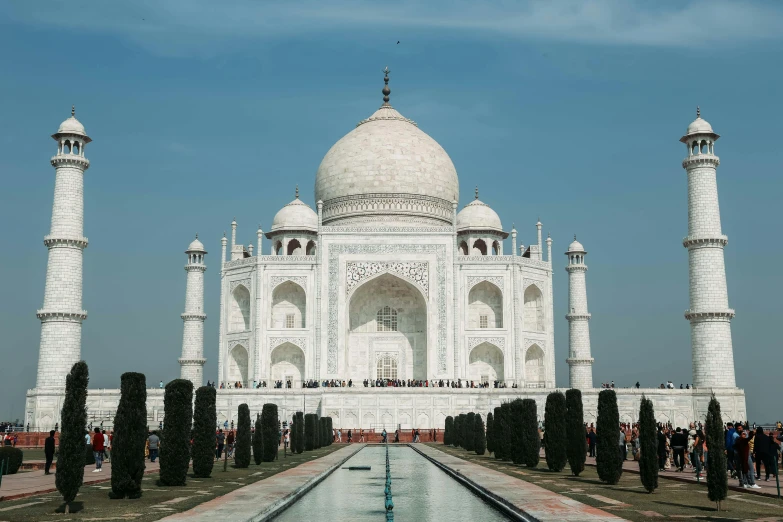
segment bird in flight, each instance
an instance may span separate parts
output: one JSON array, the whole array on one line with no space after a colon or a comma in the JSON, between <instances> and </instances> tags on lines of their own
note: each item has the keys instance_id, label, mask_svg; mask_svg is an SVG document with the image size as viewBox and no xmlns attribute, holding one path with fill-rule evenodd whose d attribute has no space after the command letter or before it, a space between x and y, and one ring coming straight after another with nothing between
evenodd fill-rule
<instances>
[{"instance_id":1,"label":"bird in flight","mask_svg":"<svg viewBox=\"0 0 783 522\"><path fill-rule=\"evenodd\" d=\"M399 42L401 41L397 41L397 44L401 43Z\"/></svg>"}]
</instances>

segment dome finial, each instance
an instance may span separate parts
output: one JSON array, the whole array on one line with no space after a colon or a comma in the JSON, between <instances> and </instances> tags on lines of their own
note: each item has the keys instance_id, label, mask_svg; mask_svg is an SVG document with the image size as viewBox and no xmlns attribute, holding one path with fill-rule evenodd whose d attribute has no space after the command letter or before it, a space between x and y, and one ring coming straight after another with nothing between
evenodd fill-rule
<instances>
[{"instance_id":1,"label":"dome finial","mask_svg":"<svg viewBox=\"0 0 783 522\"><path fill-rule=\"evenodd\" d=\"M298 185L297 183L295 190L295 198L298 199L299 199L299 192Z\"/></svg>"},{"instance_id":2,"label":"dome finial","mask_svg":"<svg viewBox=\"0 0 783 522\"><path fill-rule=\"evenodd\" d=\"M479 193L477 185L475 188L475 198L477 201L479 197Z\"/></svg>"},{"instance_id":3,"label":"dome finial","mask_svg":"<svg viewBox=\"0 0 783 522\"><path fill-rule=\"evenodd\" d=\"M578 240L577 239L577 237L575 233L574 235L574 241Z\"/></svg>"},{"instance_id":4,"label":"dome finial","mask_svg":"<svg viewBox=\"0 0 783 522\"><path fill-rule=\"evenodd\" d=\"M72 105L71 117L75 117L75 105Z\"/></svg>"},{"instance_id":5,"label":"dome finial","mask_svg":"<svg viewBox=\"0 0 783 522\"><path fill-rule=\"evenodd\" d=\"M700 118L701 118L700 113L700 108L701 107L697 106L697 111L696 113L697 119Z\"/></svg>"},{"instance_id":6,"label":"dome finial","mask_svg":"<svg viewBox=\"0 0 783 522\"><path fill-rule=\"evenodd\" d=\"M196 233L195 238L196 239L198 239L198 233Z\"/></svg>"},{"instance_id":7,"label":"dome finial","mask_svg":"<svg viewBox=\"0 0 783 522\"><path fill-rule=\"evenodd\" d=\"M383 106L389 106L389 101L390 89L388 85L389 81L389 76L388 76L391 71L389 69L387 65L383 71L385 75L384 80L385 85L382 91L383 95L384 95L383 100L384 101Z\"/></svg>"}]
</instances>

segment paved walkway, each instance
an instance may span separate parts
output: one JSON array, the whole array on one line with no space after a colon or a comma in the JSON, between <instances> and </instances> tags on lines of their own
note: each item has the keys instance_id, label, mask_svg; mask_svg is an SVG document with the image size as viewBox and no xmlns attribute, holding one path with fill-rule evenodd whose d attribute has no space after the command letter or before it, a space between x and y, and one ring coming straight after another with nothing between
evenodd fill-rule
<instances>
[{"instance_id":1,"label":"paved walkway","mask_svg":"<svg viewBox=\"0 0 783 522\"><path fill-rule=\"evenodd\" d=\"M366 444L353 444L335 451L323 457L304 463L265 479L238 489L232 492L201 504L190 510L168 516L162 520L175 520L193 522L213 522L217 520L229 520L236 522L263 520L302 496L363 447Z\"/></svg>"},{"instance_id":2,"label":"paved walkway","mask_svg":"<svg viewBox=\"0 0 783 522\"><path fill-rule=\"evenodd\" d=\"M22 472L12 475L3 475L0 487L0 500L10 500L56 491L55 482L55 473L53 472L49 475L45 475L43 470L37 471ZM103 462L103 472L93 473L94 465L85 466L84 480L83 484L87 485L109 481L111 477L111 462ZM158 472L159 468L159 462L151 463L147 460L145 474Z\"/></svg>"},{"instance_id":3,"label":"paved walkway","mask_svg":"<svg viewBox=\"0 0 783 522\"><path fill-rule=\"evenodd\" d=\"M769 481L764 481L765 474L763 468L761 478L755 482L761 489L744 489L738 485L738 480L729 477L728 483L731 490L758 495L771 496L777 498L777 489L774 475L771 476ZM683 472L676 472L673 467L671 470L659 472L659 478L669 479L689 483L698 483L697 479L693 470L688 468ZM626 460L623 465L623 470L632 473L639 473L639 468L638 461ZM586 465L595 466L595 458L591 457L587 457ZM706 472L702 471L701 483L706 487ZM781 490L783 493L783 477L781 477Z\"/></svg>"},{"instance_id":4,"label":"paved walkway","mask_svg":"<svg viewBox=\"0 0 783 522\"><path fill-rule=\"evenodd\" d=\"M609 521L615 522L623 519L605 511L598 509L524 481L486 467L463 460L424 444L413 444L412 447L433 461L451 470L458 480L464 481L495 498L504 499L504 503L513 509L541 521L584 521L588 522Z\"/></svg>"}]
</instances>

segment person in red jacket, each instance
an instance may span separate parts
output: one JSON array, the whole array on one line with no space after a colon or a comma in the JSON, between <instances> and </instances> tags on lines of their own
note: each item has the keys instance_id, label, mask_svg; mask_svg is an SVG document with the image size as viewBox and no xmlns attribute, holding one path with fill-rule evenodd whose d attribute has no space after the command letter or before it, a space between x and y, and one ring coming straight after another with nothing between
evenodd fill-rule
<instances>
[{"instance_id":1,"label":"person in red jacket","mask_svg":"<svg viewBox=\"0 0 783 522\"><path fill-rule=\"evenodd\" d=\"M94 428L94 434L92 438L92 448L94 455L96 467L92 472L102 472L102 467L103 453L105 448L104 439L103 435L99 427Z\"/></svg>"}]
</instances>

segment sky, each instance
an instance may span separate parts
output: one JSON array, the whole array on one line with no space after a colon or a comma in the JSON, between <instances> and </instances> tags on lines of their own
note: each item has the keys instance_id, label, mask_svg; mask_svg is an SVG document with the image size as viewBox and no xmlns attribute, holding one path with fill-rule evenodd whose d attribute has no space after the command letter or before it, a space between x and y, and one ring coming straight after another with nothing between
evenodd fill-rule
<instances>
[{"instance_id":1,"label":"sky","mask_svg":"<svg viewBox=\"0 0 783 522\"><path fill-rule=\"evenodd\" d=\"M312 207L315 171L328 148L381 105L382 69L389 66L392 105L441 144L454 161L461 182L460 207L469 202L478 184L482 200L498 212L507 231L515 224L521 244L534 243L537 217L553 238L557 385L568 386L565 249L575 233L587 249L587 281L595 384L614 380L617 386L691 383L690 328L683 315L688 306L686 173L680 166L686 149L679 141L697 108L721 136L714 149L721 158L718 176L723 231L730 239L725 252L737 382L746 392L750 422L783 419L777 392L782 357L777 326L783 282L775 265L783 256L779 234L783 152L779 145L783 4L772 1L642 1L606 0L431 2L142 0L134 2L30 2L6 1L0 29L0 98L4 159L0 167L0 219L6 244L0 251L0 420L23 417L25 392L35 385L40 329L35 313L43 301L47 253L42 241L49 229L54 181L52 135L72 107L94 141L85 150L92 164L85 177L84 307L90 315L83 325L82 356L89 363L92 388L117 388L123 371L141 371L154 383L178 377L185 287L185 249L197 232L207 248L205 348L205 379L217 378L220 238L235 216L241 243L255 243L257 225L267 230L275 213L293 198L295 184Z\"/></svg>"}]
</instances>

